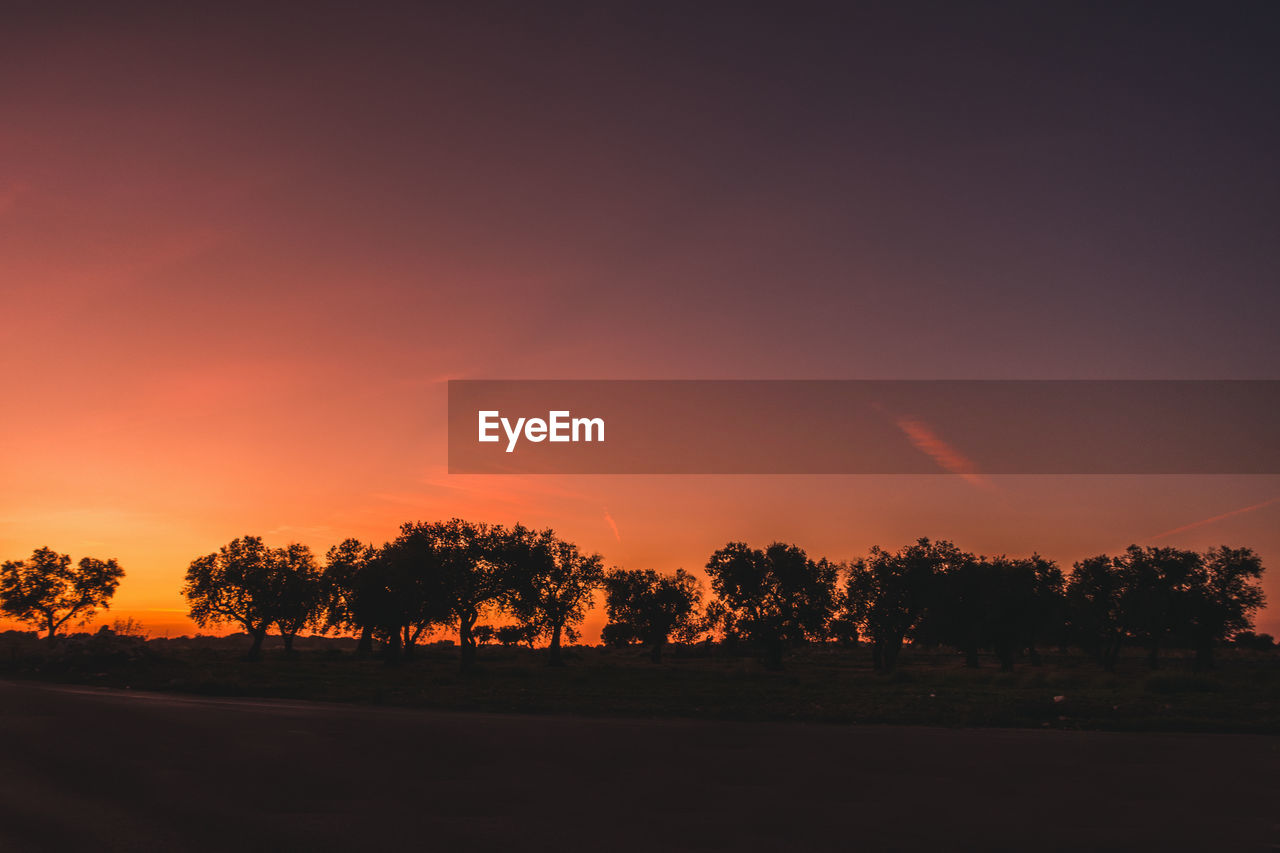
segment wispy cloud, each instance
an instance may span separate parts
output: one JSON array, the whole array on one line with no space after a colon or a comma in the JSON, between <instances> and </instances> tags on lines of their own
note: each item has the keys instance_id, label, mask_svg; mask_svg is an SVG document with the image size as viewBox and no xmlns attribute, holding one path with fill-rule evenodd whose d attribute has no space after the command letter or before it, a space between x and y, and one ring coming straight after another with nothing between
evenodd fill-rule
<instances>
[{"instance_id":1,"label":"wispy cloud","mask_svg":"<svg viewBox=\"0 0 1280 853\"><path fill-rule=\"evenodd\" d=\"M604 511L604 518L612 530L615 537L620 544L622 542L618 526L613 518L606 508Z\"/></svg>"},{"instance_id":2,"label":"wispy cloud","mask_svg":"<svg viewBox=\"0 0 1280 853\"><path fill-rule=\"evenodd\" d=\"M1280 503L1280 496L1259 503L1233 510L1164 531L1149 537L1147 541L1159 539L1207 526L1226 519L1251 512Z\"/></svg>"},{"instance_id":3,"label":"wispy cloud","mask_svg":"<svg viewBox=\"0 0 1280 853\"><path fill-rule=\"evenodd\" d=\"M920 420L899 415L895 420L897 425L917 449L929 456L943 469L959 476L974 486L987 489L993 488L992 482L980 473L975 463L938 435L932 427Z\"/></svg>"}]
</instances>

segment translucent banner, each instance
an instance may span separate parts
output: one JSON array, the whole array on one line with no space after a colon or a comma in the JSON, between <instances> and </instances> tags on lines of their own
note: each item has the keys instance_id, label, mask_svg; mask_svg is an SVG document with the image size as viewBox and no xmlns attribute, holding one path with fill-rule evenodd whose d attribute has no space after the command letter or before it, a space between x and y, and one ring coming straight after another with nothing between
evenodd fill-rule
<instances>
[{"instance_id":1,"label":"translucent banner","mask_svg":"<svg viewBox=\"0 0 1280 853\"><path fill-rule=\"evenodd\" d=\"M1169 381L785 380L458 380L449 382L448 464L450 473L587 474L949 474L968 477L1005 474L1280 474L1280 380Z\"/></svg>"}]
</instances>

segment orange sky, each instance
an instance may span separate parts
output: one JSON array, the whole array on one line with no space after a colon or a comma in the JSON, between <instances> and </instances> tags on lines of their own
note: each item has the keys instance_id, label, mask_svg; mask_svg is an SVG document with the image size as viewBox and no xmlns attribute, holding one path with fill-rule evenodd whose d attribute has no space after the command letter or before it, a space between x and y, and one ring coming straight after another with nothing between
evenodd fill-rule
<instances>
[{"instance_id":1,"label":"orange sky","mask_svg":"<svg viewBox=\"0 0 1280 853\"><path fill-rule=\"evenodd\" d=\"M890 20L846 30L814 22L664 20L649 28L590 14L516 26L458 12L427 18L408 7L357 20L338 10L191 21L159 8L70 22L27 9L0 39L0 310L0 558L25 558L36 546L120 560L127 573L112 609L162 634L190 631L178 593L188 561L245 532L323 550L348 535L381 543L404 521L453 517L551 527L620 567L699 568L726 540L789 541L838 561L931 535L983 553L1039 551L1064 562L1138 543L1254 546L1275 573L1280 557L1280 477L500 477L445 474L446 378L1274 378L1280 365L1277 324L1273 124L1254 55L1228 41L1233 65L1183 49L1179 28L1146 62L1178 78L1159 92L1120 42L1079 65L1054 53L1063 39L1088 37L1060 21L1017 31L1027 44L957 25L894 43ZM1280 608L1259 623L1280 634ZM1280 572L1265 583L1280 597Z\"/></svg>"}]
</instances>

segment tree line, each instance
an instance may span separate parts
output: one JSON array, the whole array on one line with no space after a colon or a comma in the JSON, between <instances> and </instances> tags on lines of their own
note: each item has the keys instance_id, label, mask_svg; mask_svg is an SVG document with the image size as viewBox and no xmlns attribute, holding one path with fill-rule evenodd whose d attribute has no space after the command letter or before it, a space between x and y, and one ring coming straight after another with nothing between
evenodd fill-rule
<instances>
[{"instance_id":1,"label":"tree line","mask_svg":"<svg viewBox=\"0 0 1280 853\"><path fill-rule=\"evenodd\" d=\"M714 552L705 567L712 595L704 607L702 581L682 569L667 575L651 570L606 569L600 554L586 554L551 531L456 520L403 524L396 538L380 547L351 538L329 549L321 560L302 543L270 548L258 536L244 536L190 562L182 591L196 625L238 625L252 638L248 658L258 658L269 629L277 629L288 652L300 632L346 632L358 638L357 652L404 660L438 630L456 632L462 670L474 667L477 645L492 640L546 645L549 664L561 665L563 644L577 641L581 624L602 590L607 616L601 640L609 646L644 645L656 663L669 643L704 640L757 653L769 666L781 666L787 651L809 643L865 644L877 669L892 672L906 643L954 648L973 667L987 651L1008 671L1021 656L1038 665L1042 649L1078 647L1112 671L1123 647L1141 647L1153 667L1168 648L1190 649L1201 665L1212 665L1216 646L1252 630L1254 614L1264 605L1261 559L1249 548L1214 547L1204 552L1148 546L1082 560L1068 573L1042 555L986 557L963 551L949 541L923 539L892 552L874 546L866 557L846 564L811 558L795 544L774 543L761 550L736 541ZM0 610L47 632L51 642L67 623L86 621L112 597L124 572L114 560L79 560L41 547L29 559L0 564ZM483 621L494 617L510 623L496 627Z\"/></svg>"}]
</instances>

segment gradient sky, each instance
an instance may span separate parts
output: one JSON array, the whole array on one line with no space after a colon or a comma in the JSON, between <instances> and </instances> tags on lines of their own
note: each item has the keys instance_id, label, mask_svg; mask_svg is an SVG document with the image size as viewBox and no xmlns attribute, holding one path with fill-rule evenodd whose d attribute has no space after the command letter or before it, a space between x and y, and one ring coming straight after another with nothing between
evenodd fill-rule
<instances>
[{"instance_id":1,"label":"gradient sky","mask_svg":"<svg viewBox=\"0 0 1280 853\"><path fill-rule=\"evenodd\" d=\"M187 562L246 531L323 550L349 534L381 543L405 520L463 517L552 527L620 567L697 568L726 540L792 540L816 555L846 560L928 534L983 553L1039 551L1065 562L1139 543L1253 545L1272 569L1266 588L1280 602L1280 477L994 477L980 489L964 477L453 477L444 472L446 378L1280 378L1280 165L1280 15L1275 4L902 4L748 10L747 4L605 4L550 12L544 4L380 5L375 13L344 4L65 7L21 2L7 7L0 50L0 557L21 559L37 546L119 559L128 573L112 609L163 633L191 631L178 591ZM1280 633L1280 606L1262 617L1260 628Z\"/></svg>"}]
</instances>

